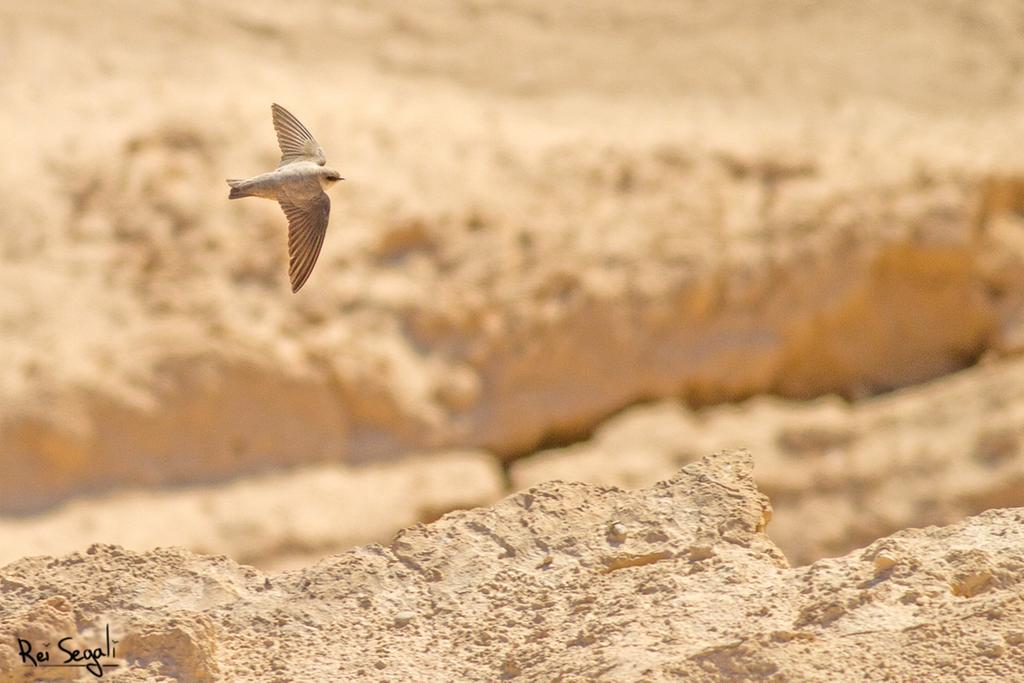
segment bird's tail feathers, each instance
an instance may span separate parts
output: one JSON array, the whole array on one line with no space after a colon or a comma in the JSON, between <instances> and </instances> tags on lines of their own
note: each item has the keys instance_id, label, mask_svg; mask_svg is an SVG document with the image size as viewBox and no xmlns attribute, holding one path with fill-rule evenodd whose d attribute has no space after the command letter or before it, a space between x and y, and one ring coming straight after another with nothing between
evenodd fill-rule
<instances>
[{"instance_id":1,"label":"bird's tail feathers","mask_svg":"<svg viewBox=\"0 0 1024 683\"><path fill-rule=\"evenodd\" d=\"M231 188L229 195L229 199L234 199L251 196L245 189L241 187L245 181L241 179L227 179L226 181Z\"/></svg>"}]
</instances>

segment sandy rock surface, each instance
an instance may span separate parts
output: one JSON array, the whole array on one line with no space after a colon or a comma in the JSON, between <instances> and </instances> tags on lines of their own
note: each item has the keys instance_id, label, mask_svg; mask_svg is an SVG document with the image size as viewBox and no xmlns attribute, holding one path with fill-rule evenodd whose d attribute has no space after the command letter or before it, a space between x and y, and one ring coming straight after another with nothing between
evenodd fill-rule
<instances>
[{"instance_id":1,"label":"sandy rock surface","mask_svg":"<svg viewBox=\"0 0 1024 683\"><path fill-rule=\"evenodd\" d=\"M522 455L548 440L585 436L607 415L640 400L681 396L698 405L771 392L802 399L832 392L856 398L932 378L969 365L984 352L1020 349L1024 335L1024 260L1022 167L1024 19L1016 2L819 3L803 8L731 1L714 10L649 2L361 4L298 2L283 19L275 3L244 1L182 8L174 2L120 3L102 13L88 5L4 3L0 126L18 131L0 165L0 354L0 469L0 513L32 513L72 496L135 485L193 484L303 463L374 459L431 447L481 447L503 456ZM309 290L295 298L287 289L282 215L271 202L226 202L223 178L272 167L277 156L267 114L271 99L288 104L305 120L348 179L337 191L331 231Z\"/></svg>"},{"instance_id":2,"label":"sandy rock surface","mask_svg":"<svg viewBox=\"0 0 1024 683\"><path fill-rule=\"evenodd\" d=\"M990 407L968 387L944 414L961 430L940 443L927 420L862 420L861 400L905 385L945 394L962 383L951 374L983 358L1012 374L1024 339L1024 86L1024 19L1016 2L817 3L804 9L749 2L663 6L656 2L567 4L457 2L408 5L296 3L283 19L273 3L248 1L189 7L170 2L116 3L105 13L86 5L0 2L2 129L17 131L0 161L0 536L6 559L70 549L41 539L117 540L138 551L162 543L162 534L101 536L137 509L125 496L170 493L187 510L298 468L327 472L340 462L410 464L425 450L470 449L515 462L519 483L539 481L528 456L556 445L588 439L612 415L639 402L682 399L691 408L768 393L802 400L835 393L853 402L851 409L742 409L737 424L667 419L683 442L655 446L660 455L616 456L607 473L587 465L575 477L637 486L665 476L681 463L719 446L747 446L769 462L758 481L776 501L778 542L796 563L841 553L908 524L946 523L994 505L1024 505L1015 483L1014 408ZM330 233L308 291L295 298L287 289L282 215L270 202L226 202L223 178L272 167L277 158L267 110L274 99L291 107L313 130L348 180L337 189ZM881 429L878 452L867 438L827 440L828 459L774 454L819 446L774 446L790 422L820 417L839 433ZM992 462L928 481L908 501L881 493L892 475L927 471L903 445L920 443L928 457ZM197 551L219 551L265 566L296 561L292 554L236 556L237 543L201 524L173 537ZM332 538L379 542L416 517L400 514L373 538L358 523ZM281 529L276 507L254 505L241 514L254 528ZM309 495L296 503L308 517L328 517L334 502ZM276 533L264 547L342 549ZM502 495L491 486L455 497L482 504ZM65 534L51 524L70 500ZM630 481L615 474L625 466L645 473Z\"/></svg>"},{"instance_id":3,"label":"sandy rock surface","mask_svg":"<svg viewBox=\"0 0 1024 683\"><path fill-rule=\"evenodd\" d=\"M638 491L559 482L532 487L491 507L451 513L436 522L402 531L389 546L367 545L301 570L266 575L222 557L200 557L176 548L137 553L101 544L65 557L24 559L0 570L0 625L30 640L58 631L96 639L109 623L118 652L112 681L447 680L808 680L1011 680L1024 676L1024 607L1019 594L1024 561L1024 511L995 510L953 526L901 532L841 558L792 569L763 531L771 516L768 500L753 484L751 456L725 452L690 465L665 482ZM7 680L29 680L32 670L19 664L11 644L1 642L0 663Z\"/></svg>"},{"instance_id":4,"label":"sandy rock surface","mask_svg":"<svg viewBox=\"0 0 1024 683\"><path fill-rule=\"evenodd\" d=\"M510 477L513 490L552 479L577 480L629 488L645 486L670 476L680 465L719 448L749 447L755 455L757 484L771 499L776 512L770 534L793 564L806 564L816 559L843 554L902 528L946 524L992 508L1024 506L1024 359L981 365L951 377L852 404L833 397L805 403L766 398L694 412L674 401L630 409L604 423L591 439L565 448L546 450L512 464Z\"/></svg>"},{"instance_id":5,"label":"sandy rock surface","mask_svg":"<svg viewBox=\"0 0 1024 683\"><path fill-rule=\"evenodd\" d=\"M681 1L424 0L416 3L252 0L30 3L0 0L0 633L0 682L26 680L10 633L42 642L64 632L94 643L108 622L119 640L119 680L949 680L1024 680L1021 593L1024 484L1024 12L1019 0ZM316 270L298 297L288 289L284 215L269 201L228 202L224 178L258 173L278 163L268 108L276 100L304 120L347 180L332 190L332 221ZM743 447L749 456L705 454Z\"/></svg>"},{"instance_id":6,"label":"sandy rock surface","mask_svg":"<svg viewBox=\"0 0 1024 683\"><path fill-rule=\"evenodd\" d=\"M0 519L0 565L27 555L62 555L91 544L87 539L99 539L134 550L146 550L159 546L181 546L198 553L225 554L242 563L268 568L304 565L353 546L388 539L400 528L434 520L448 511L491 503L501 497L506 489L503 474L494 458L483 452L451 452L434 455L419 454L401 462L354 468L336 464L310 467L229 482L161 491L137 489L71 502L45 514Z\"/></svg>"}]
</instances>

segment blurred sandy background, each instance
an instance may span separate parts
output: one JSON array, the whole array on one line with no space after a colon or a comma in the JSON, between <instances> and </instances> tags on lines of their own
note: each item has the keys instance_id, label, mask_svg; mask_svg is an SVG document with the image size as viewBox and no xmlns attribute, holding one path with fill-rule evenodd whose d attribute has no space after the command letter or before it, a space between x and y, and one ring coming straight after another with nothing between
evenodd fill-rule
<instances>
[{"instance_id":1,"label":"blurred sandy background","mask_svg":"<svg viewBox=\"0 0 1024 683\"><path fill-rule=\"evenodd\" d=\"M581 479L629 487L644 485L717 448L747 446L776 513L768 532L795 564L842 553L900 528L950 522L991 507L1024 506L1024 7L1015 0L866 2L352 2L0 2L0 437L0 564L31 554L61 554L99 540L138 549L174 544L271 568L300 565L457 508L484 504L542 479ZM320 262L299 296L287 287L284 216L270 201L227 202L224 178L252 175L277 165L269 105L276 100L306 122L347 180L332 190L332 219Z\"/></svg>"}]
</instances>

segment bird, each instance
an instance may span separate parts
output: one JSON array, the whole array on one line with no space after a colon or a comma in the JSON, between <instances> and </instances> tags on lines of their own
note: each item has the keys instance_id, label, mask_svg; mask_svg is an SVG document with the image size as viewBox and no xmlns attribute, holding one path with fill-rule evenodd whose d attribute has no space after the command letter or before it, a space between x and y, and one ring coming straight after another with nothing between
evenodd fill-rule
<instances>
[{"instance_id":1,"label":"bird","mask_svg":"<svg viewBox=\"0 0 1024 683\"><path fill-rule=\"evenodd\" d=\"M228 198L260 197L278 201L288 222L289 275L292 292L297 293L308 279L320 252L328 224L331 202L325 191L342 178L337 170L327 167L323 149L306 127L292 114L279 104L273 103L271 107L273 123L282 155L279 165L275 170L246 179L226 179L230 189Z\"/></svg>"}]
</instances>

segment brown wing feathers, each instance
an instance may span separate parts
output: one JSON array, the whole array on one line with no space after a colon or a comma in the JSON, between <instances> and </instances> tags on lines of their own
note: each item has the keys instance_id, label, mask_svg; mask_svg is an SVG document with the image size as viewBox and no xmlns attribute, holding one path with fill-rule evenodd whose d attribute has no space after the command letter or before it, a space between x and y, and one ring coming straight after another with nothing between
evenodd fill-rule
<instances>
[{"instance_id":1,"label":"brown wing feathers","mask_svg":"<svg viewBox=\"0 0 1024 683\"><path fill-rule=\"evenodd\" d=\"M309 204L301 207L281 199L280 204L289 222L289 233L288 246L290 258L289 274L293 292L297 292L307 280L316 262L323 243L330 212L330 199L326 194L322 193Z\"/></svg>"},{"instance_id":2,"label":"brown wing feathers","mask_svg":"<svg viewBox=\"0 0 1024 683\"><path fill-rule=\"evenodd\" d=\"M280 148L282 152L281 165L301 160L313 161L322 166L327 162L319 144L305 126L287 110L275 103L272 107L272 117Z\"/></svg>"}]
</instances>

